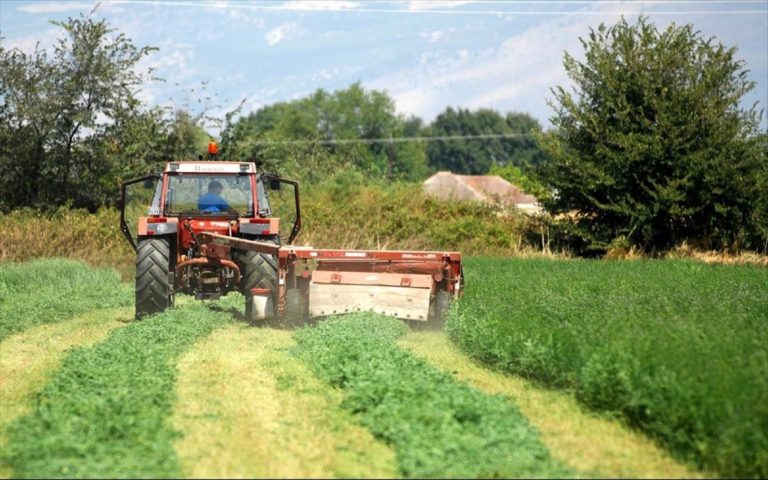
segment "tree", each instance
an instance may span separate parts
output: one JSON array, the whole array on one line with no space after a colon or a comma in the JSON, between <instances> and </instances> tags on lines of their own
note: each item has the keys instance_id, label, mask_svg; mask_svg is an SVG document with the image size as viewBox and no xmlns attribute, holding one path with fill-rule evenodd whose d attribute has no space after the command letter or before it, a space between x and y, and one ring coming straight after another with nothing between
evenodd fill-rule
<instances>
[{"instance_id":1,"label":"tree","mask_svg":"<svg viewBox=\"0 0 768 480\"><path fill-rule=\"evenodd\" d=\"M75 206L93 209L107 202L115 187L107 180L116 165L110 164L104 156L107 133L116 131L138 113L141 104L136 97L136 90L144 78L133 67L154 48L136 47L131 40L109 28L104 20L95 21L88 15L63 22L51 22L64 30L65 36L58 41L50 55L38 45L33 53L27 54L17 49L7 50L0 47L0 88L2 105L4 146L2 154L0 191L7 207L26 206L50 207L70 201Z\"/></svg>"},{"instance_id":2,"label":"tree","mask_svg":"<svg viewBox=\"0 0 768 480\"><path fill-rule=\"evenodd\" d=\"M474 112L466 109L448 107L445 111L439 114L431 124L429 132L432 136L445 137L478 137L449 139L430 142L427 148L428 164L435 169L467 174L487 174L493 165L502 166L509 164L524 168L528 164L537 164L542 161L543 155L535 140L533 133L542 130L537 120L527 114L510 112L504 117L493 109L479 109Z\"/></svg>"},{"instance_id":3,"label":"tree","mask_svg":"<svg viewBox=\"0 0 768 480\"><path fill-rule=\"evenodd\" d=\"M603 249L615 241L649 250L665 249L686 240L706 248L759 247L760 232L755 223L757 201L766 195L759 187L759 172L765 169L766 155L757 138L760 115L756 105L744 111L738 101L754 87L742 61L735 59L736 48L727 48L711 38L705 39L689 25L680 27L673 24L661 32L644 17L632 26L623 19L611 28L602 24L581 41L587 57L581 63L566 52L563 66L575 86L572 92L560 86L553 89L554 129L541 137L543 147L552 159L539 170L539 178L555 193L545 205L552 213L569 213L568 231L580 239L587 248Z\"/></svg>"},{"instance_id":4,"label":"tree","mask_svg":"<svg viewBox=\"0 0 768 480\"><path fill-rule=\"evenodd\" d=\"M405 119L396 113L394 101L385 92L363 89L358 82L347 88L330 93L320 89L308 97L289 102L282 102L267 106L234 122L229 122L222 134L222 150L229 159L256 161L264 168L309 181L319 181L338 170L355 169L370 177L392 180L417 180L426 176L427 170L423 146L415 142L395 142L388 139L417 134L421 120Z\"/></svg>"}]
</instances>

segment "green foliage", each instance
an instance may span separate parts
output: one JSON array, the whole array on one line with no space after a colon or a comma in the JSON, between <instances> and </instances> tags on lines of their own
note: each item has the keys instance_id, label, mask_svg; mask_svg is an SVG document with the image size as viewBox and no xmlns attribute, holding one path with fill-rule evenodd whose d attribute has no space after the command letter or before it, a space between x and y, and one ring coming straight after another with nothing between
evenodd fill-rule
<instances>
[{"instance_id":1,"label":"green foliage","mask_svg":"<svg viewBox=\"0 0 768 480\"><path fill-rule=\"evenodd\" d=\"M508 164L503 166L493 165L489 173L492 175L498 175L514 185L519 187L526 193L535 196L540 202L552 196L550 190L545 186L536 180L536 178L524 172L522 168L512 164Z\"/></svg>"},{"instance_id":2,"label":"green foliage","mask_svg":"<svg viewBox=\"0 0 768 480\"><path fill-rule=\"evenodd\" d=\"M295 351L323 379L345 391L344 406L359 416L361 422L377 436L395 448L400 470L405 477L560 477L569 473L554 461L539 440L537 432L529 425L518 409L501 396L490 396L456 381L450 374L437 370L396 346L395 340L409 329L401 321L372 314L357 314L325 320L316 327L300 330L294 336L298 342Z\"/></svg>"},{"instance_id":3,"label":"green foliage","mask_svg":"<svg viewBox=\"0 0 768 480\"><path fill-rule=\"evenodd\" d=\"M0 213L0 261L23 262L31 259L57 257L82 260L92 265L116 269L124 281L133 281L134 275L135 252L122 235L119 225L119 212L114 209L102 208L92 215L84 210L71 210L63 207L49 213L45 213L31 209L21 209L5 214ZM137 225L131 224L134 231ZM144 206L142 213L147 212Z\"/></svg>"},{"instance_id":4,"label":"green foliage","mask_svg":"<svg viewBox=\"0 0 768 480\"><path fill-rule=\"evenodd\" d=\"M38 46L32 54L26 54L17 49L10 50L0 49L0 90L3 94L3 135L8 139L0 160L0 192L8 206L61 204L68 200L79 206L94 207L108 202L109 190L105 190L102 180L110 176L117 166L102 158L103 144L108 131L133 114L140 104L133 93L144 78L133 69L153 49L148 47L138 48L124 35L115 33L104 20L99 21L83 15L65 22L52 22L64 31L51 56Z\"/></svg>"},{"instance_id":5,"label":"green foliage","mask_svg":"<svg viewBox=\"0 0 768 480\"><path fill-rule=\"evenodd\" d=\"M225 323L220 312L214 312L202 304L197 303L160 314L113 331L107 339L94 346L75 350L65 358L62 365L36 400L34 411L18 420L8 428L10 443L4 455L18 477L53 478L112 478L123 477L180 478L181 471L173 446L176 435L169 422L175 398L174 385L176 379L175 360L196 341Z\"/></svg>"},{"instance_id":6,"label":"green foliage","mask_svg":"<svg viewBox=\"0 0 768 480\"><path fill-rule=\"evenodd\" d=\"M538 239L528 240L528 235L538 231L535 219L513 212L502 213L499 208L477 202L446 202L425 196L419 185L397 183L389 184L362 181L359 176L346 172L329 177L325 182L303 193L303 232L299 237L300 241L321 248L377 248L400 249L458 250L466 254L483 253L509 253L538 247Z\"/></svg>"},{"instance_id":7,"label":"green foliage","mask_svg":"<svg viewBox=\"0 0 768 480\"><path fill-rule=\"evenodd\" d=\"M423 149L418 143L402 142L395 143L377 139L400 137L414 131L414 122L395 113L394 101L384 92L374 90L366 91L357 82L348 88L330 93L320 89L308 97L290 102L273 104L228 125L222 134L222 150L225 160L255 161L265 170L311 182L319 180L331 173L348 169L356 169L373 178L418 180L427 176L426 159Z\"/></svg>"},{"instance_id":8,"label":"green foliage","mask_svg":"<svg viewBox=\"0 0 768 480\"><path fill-rule=\"evenodd\" d=\"M151 71L140 73L136 66L156 48L135 46L130 39L109 27L105 20L99 21L83 15L65 22L53 22L64 34L55 47L52 56L39 46L30 55L17 49L7 50L0 45L0 146L0 211L26 206L51 209L65 204L94 211L100 206L117 204L119 186L123 180L161 168L157 163L182 159L193 159L203 152L208 138L202 127L206 112L192 115L183 109L159 108L146 109L136 97L139 86L151 80Z\"/></svg>"},{"instance_id":9,"label":"green foliage","mask_svg":"<svg viewBox=\"0 0 768 480\"><path fill-rule=\"evenodd\" d=\"M709 265L685 261L647 261L619 262L474 259L465 261L466 292L448 317L447 328L452 339L475 358L507 371L538 380L550 386L575 390L577 397L589 407L615 414L660 440L674 452L728 477L765 477L768 473L768 338L768 271L765 267Z\"/></svg>"},{"instance_id":10,"label":"green foliage","mask_svg":"<svg viewBox=\"0 0 768 480\"><path fill-rule=\"evenodd\" d=\"M127 285L121 283L118 274L110 269L88 267L84 262L60 259L46 259L23 263L0 263L0 340L33 326L60 321L97 308L106 308L131 305L133 301L133 290Z\"/></svg>"},{"instance_id":11,"label":"green foliage","mask_svg":"<svg viewBox=\"0 0 768 480\"><path fill-rule=\"evenodd\" d=\"M736 50L704 38L689 25L659 31L644 17L632 26L624 20L609 28L602 24L581 41L587 58L581 63L566 53L563 66L576 87L573 93L564 87L553 88L554 129L541 137L542 148L552 157L540 170L541 180L557 192L545 206L554 214L572 212L570 230L582 239L587 248L604 249L615 238L624 236L630 244L645 249L665 249L685 241L708 248L763 248L765 225L755 224L756 201L765 195L756 178L767 161L765 150L756 140L760 115L755 106L748 110L739 109L739 100L755 86L747 77L744 62L736 59Z\"/></svg>"},{"instance_id":12,"label":"green foliage","mask_svg":"<svg viewBox=\"0 0 768 480\"><path fill-rule=\"evenodd\" d=\"M447 170L455 173L470 174L487 174L494 165L514 165L518 167L529 164L537 165L545 159L532 134L541 130L540 123L527 114L509 112L506 117L491 109L480 109L474 112L466 109L448 107L445 111L439 114L427 129L431 136L455 136L508 135L509 137L464 139L451 139L432 141L427 145L427 154L430 167L439 170Z\"/></svg>"}]
</instances>

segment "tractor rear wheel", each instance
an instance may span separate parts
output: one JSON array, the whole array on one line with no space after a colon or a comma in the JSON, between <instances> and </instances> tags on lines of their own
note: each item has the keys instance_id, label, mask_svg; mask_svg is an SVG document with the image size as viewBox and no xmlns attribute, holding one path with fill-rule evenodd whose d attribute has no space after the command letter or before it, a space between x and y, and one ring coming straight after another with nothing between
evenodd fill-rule
<instances>
[{"instance_id":1,"label":"tractor rear wheel","mask_svg":"<svg viewBox=\"0 0 768 480\"><path fill-rule=\"evenodd\" d=\"M135 287L136 311L135 315L137 319L150 314L162 312L173 305L173 292L169 280L169 275L171 247L169 238L157 237L155 238L140 238L137 247Z\"/></svg>"},{"instance_id":2,"label":"tractor rear wheel","mask_svg":"<svg viewBox=\"0 0 768 480\"><path fill-rule=\"evenodd\" d=\"M233 256L241 270L241 282L242 292L245 297L245 317L247 321L259 320L255 316L257 310L254 305L254 296L250 289L257 288L269 289L272 293L267 304L267 317L274 317L277 303L278 265L276 256L250 251L235 251ZM271 239L258 239L259 241L279 244L279 240Z\"/></svg>"}]
</instances>

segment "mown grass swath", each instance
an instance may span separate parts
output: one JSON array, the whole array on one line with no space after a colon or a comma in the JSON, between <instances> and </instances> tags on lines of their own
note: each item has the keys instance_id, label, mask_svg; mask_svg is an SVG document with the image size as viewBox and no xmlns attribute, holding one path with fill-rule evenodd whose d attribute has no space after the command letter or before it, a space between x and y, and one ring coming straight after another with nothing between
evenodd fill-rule
<instances>
[{"instance_id":1,"label":"mown grass swath","mask_svg":"<svg viewBox=\"0 0 768 480\"><path fill-rule=\"evenodd\" d=\"M67 357L37 400L34 411L9 426L9 449L4 455L18 477L50 478L55 477L180 477L181 471L172 443L176 434L170 426L170 417L174 400L175 362L179 355L196 341L227 321L227 317L200 304L193 304L136 322L115 331L104 341L92 347L75 350Z\"/></svg>"},{"instance_id":2,"label":"mown grass swath","mask_svg":"<svg viewBox=\"0 0 768 480\"><path fill-rule=\"evenodd\" d=\"M55 322L95 309L131 305L134 300L131 285L122 284L117 273L109 269L91 267L82 262L62 259L46 259L17 264L13 263L0 264L0 336L0 340L14 333L39 324Z\"/></svg>"},{"instance_id":3,"label":"mown grass swath","mask_svg":"<svg viewBox=\"0 0 768 480\"><path fill-rule=\"evenodd\" d=\"M401 472L406 477L536 477L566 475L567 471L553 460L533 429L515 406L502 397L487 395L455 380L450 374L440 371L397 347L395 341L409 329L401 321L372 314L357 314L326 320L316 327L303 329L294 334L297 341L296 354L307 362L321 378L344 389L346 395L343 405L359 416L361 422L377 436L394 447Z\"/></svg>"},{"instance_id":4,"label":"mown grass swath","mask_svg":"<svg viewBox=\"0 0 768 480\"><path fill-rule=\"evenodd\" d=\"M765 267L708 265L685 261L646 261L624 262L471 259L466 262L467 293L453 309L447 325L452 339L473 356L507 371L534 378L552 386L574 389L578 398L592 408L617 414L665 443L675 453L728 476L768 477L768 274Z\"/></svg>"}]
</instances>

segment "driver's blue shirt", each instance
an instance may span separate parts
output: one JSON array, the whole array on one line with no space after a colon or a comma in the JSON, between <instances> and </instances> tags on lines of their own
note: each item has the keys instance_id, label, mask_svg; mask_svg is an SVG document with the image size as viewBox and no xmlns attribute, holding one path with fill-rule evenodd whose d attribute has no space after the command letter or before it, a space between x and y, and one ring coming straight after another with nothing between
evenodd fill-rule
<instances>
[{"instance_id":1,"label":"driver's blue shirt","mask_svg":"<svg viewBox=\"0 0 768 480\"><path fill-rule=\"evenodd\" d=\"M211 211L215 212L228 210L230 208L227 202L221 197L209 192L200 197L198 201L198 209L202 211Z\"/></svg>"}]
</instances>

